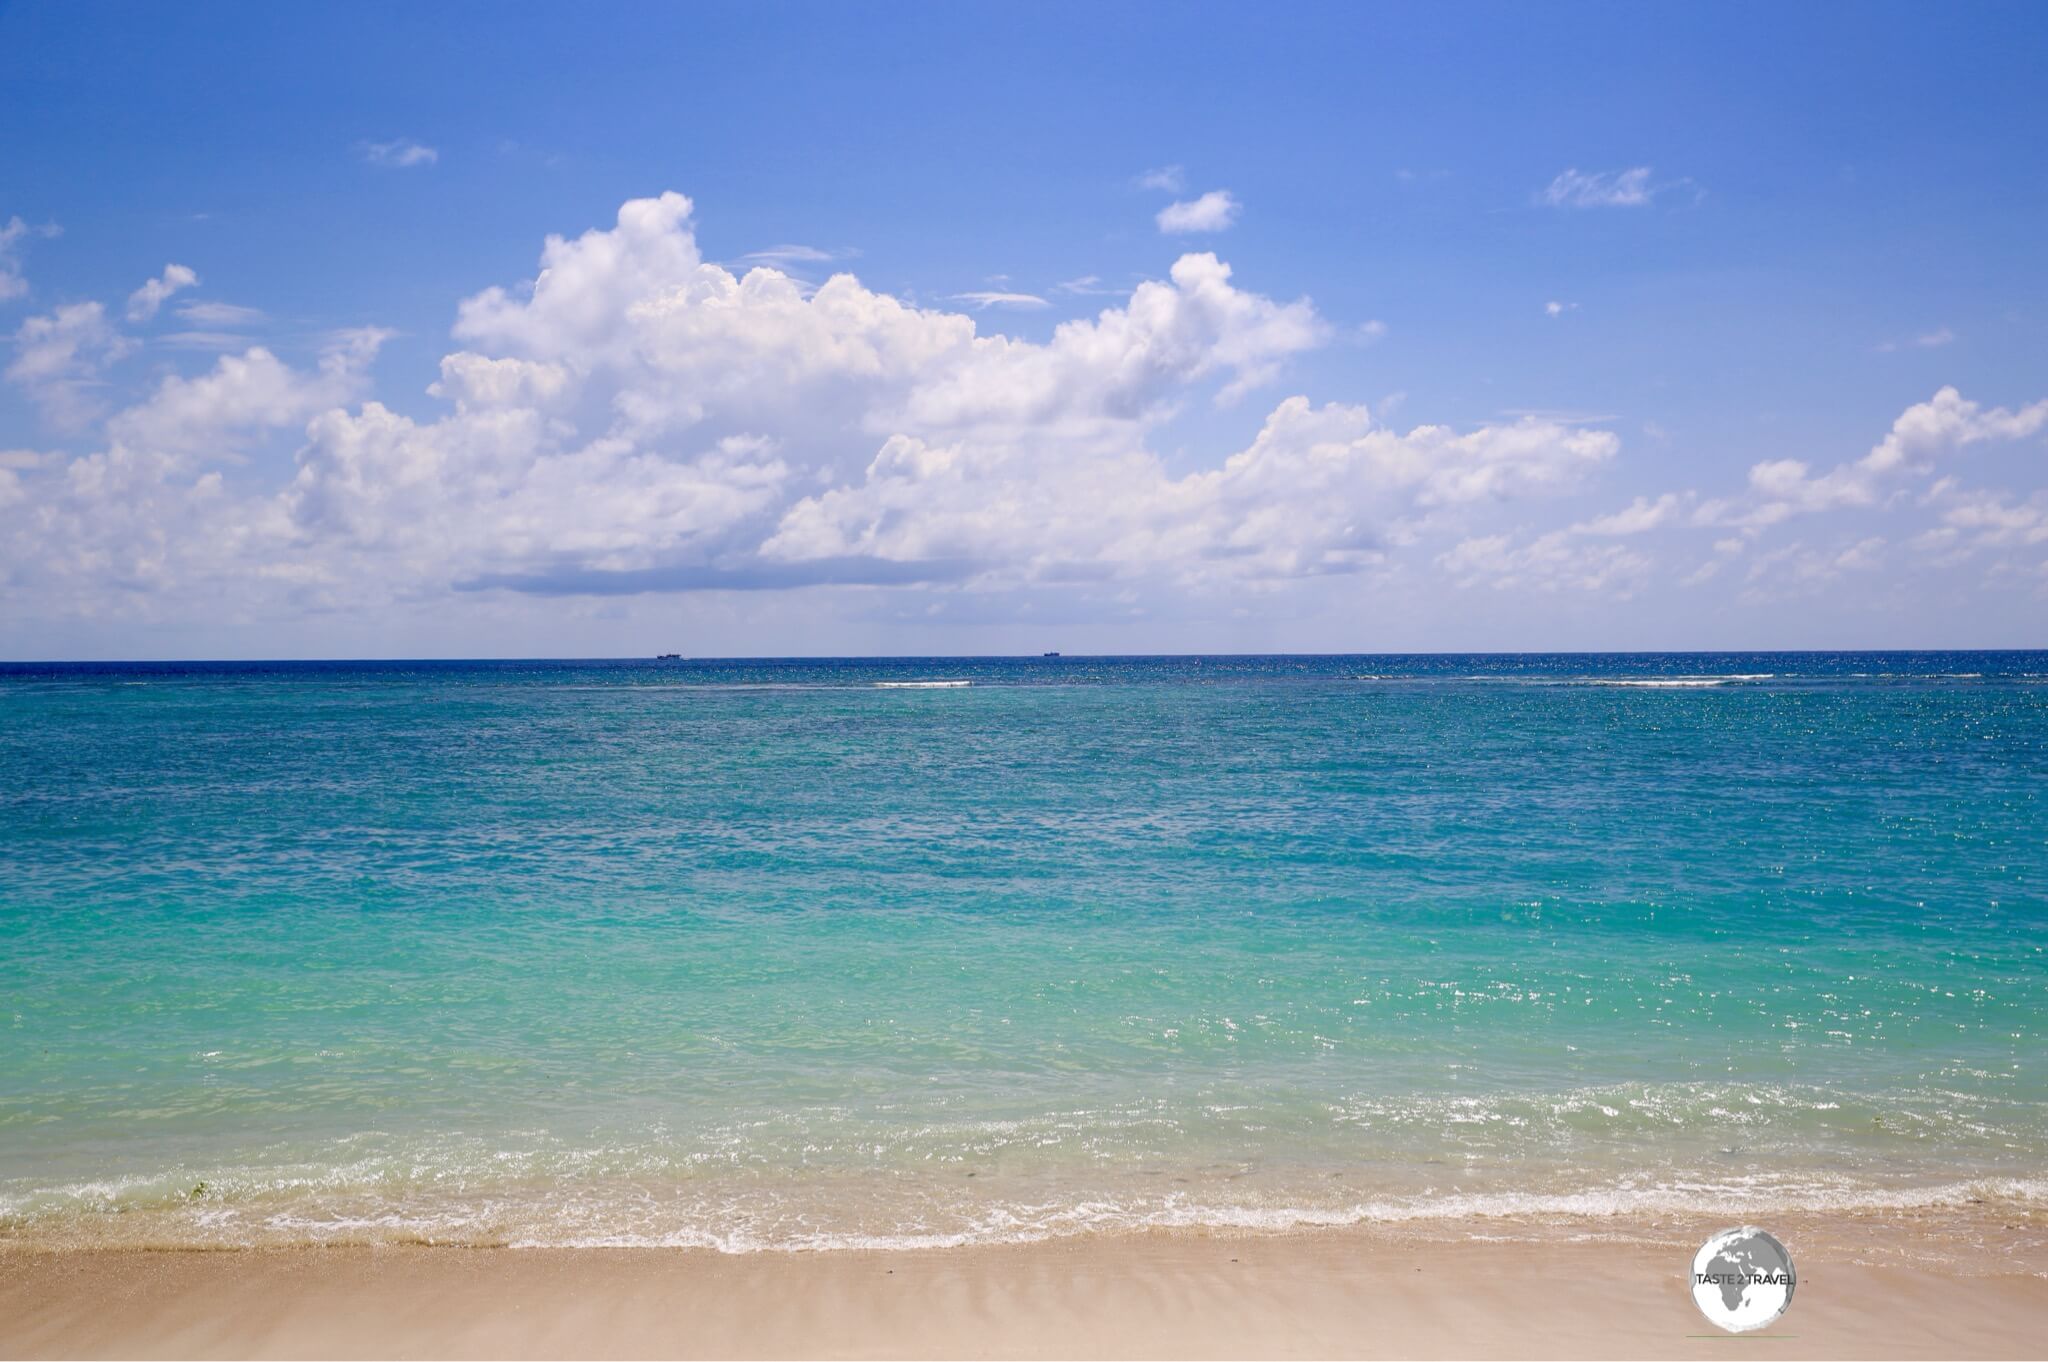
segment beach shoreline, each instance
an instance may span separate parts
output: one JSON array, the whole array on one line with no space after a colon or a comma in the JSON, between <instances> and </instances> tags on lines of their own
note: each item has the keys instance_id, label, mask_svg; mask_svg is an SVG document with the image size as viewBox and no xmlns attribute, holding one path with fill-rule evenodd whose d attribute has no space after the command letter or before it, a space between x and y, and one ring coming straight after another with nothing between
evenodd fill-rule
<instances>
[{"instance_id":1,"label":"beach shoreline","mask_svg":"<svg viewBox=\"0 0 2048 1362\"><path fill-rule=\"evenodd\" d=\"M0 1357L965 1356L1357 1356L1720 1357L1731 1343L1698 1314L1685 1289L1691 1252L1673 1224L1613 1226L1596 1239L1564 1232L1549 1240L1399 1236L1344 1229L1264 1234L1153 1233L940 1249L733 1254L691 1249L323 1248L184 1251L0 1249ZM2007 1271L1948 1270L1883 1261L1825 1241L1800 1248L1794 1306L1778 1324L1739 1343L1744 1355L1772 1357L2035 1357L2048 1355L2048 1277L2035 1262Z\"/></svg>"}]
</instances>

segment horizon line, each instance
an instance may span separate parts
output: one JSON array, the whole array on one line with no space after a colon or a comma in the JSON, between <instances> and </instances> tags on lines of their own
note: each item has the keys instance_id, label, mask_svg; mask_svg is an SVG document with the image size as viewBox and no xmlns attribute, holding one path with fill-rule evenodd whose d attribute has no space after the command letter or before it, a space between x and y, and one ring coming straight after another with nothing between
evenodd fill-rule
<instances>
[{"instance_id":1,"label":"horizon line","mask_svg":"<svg viewBox=\"0 0 2048 1362\"><path fill-rule=\"evenodd\" d=\"M1468 649L1337 651L1083 653L1052 651L1029 653L776 654L487 656L170 657L144 658L0 658L1 667L344 665L571 663L624 663L669 661L687 663L826 663L920 661L1103 661L1493 657L1633 657L2002 654L2048 653L2048 643L2031 646L1802 647L1563 649Z\"/></svg>"}]
</instances>

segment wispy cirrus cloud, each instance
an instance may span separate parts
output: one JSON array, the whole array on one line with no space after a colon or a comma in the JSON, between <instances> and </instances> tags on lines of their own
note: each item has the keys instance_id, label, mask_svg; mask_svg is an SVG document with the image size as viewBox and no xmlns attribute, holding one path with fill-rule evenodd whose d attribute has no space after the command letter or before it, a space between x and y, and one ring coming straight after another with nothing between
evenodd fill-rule
<instances>
[{"instance_id":1,"label":"wispy cirrus cloud","mask_svg":"<svg viewBox=\"0 0 2048 1362\"><path fill-rule=\"evenodd\" d=\"M1881 353L1890 353L1905 349L1927 349L1940 348L1953 343L1957 338L1956 333L1946 325L1913 337L1906 341L1887 341L1876 347Z\"/></svg>"},{"instance_id":2,"label":"wispy cirrus cloud","mask_svg":"<svg viewBox=\"0 0 2048 1362\"><path fill-rule=\"evenodd\" d=\"M1572 167L1561 172L1534 196L1539 205L1557 208L1575 209L1649 206L1662 194L1676 189L1691 188L1698 192L1691 179L1683 178L1660 182L1652 181L1652 166L1637 166L1614 171L1588 172Z\"/></svg>"},{"instance_id":3,"label":"wispy cirrus cloud","mask_svg":"<svg viewBox=\"0 0 2048 1362\"><path fill-rule=\"evenodd\" d=\"M1175 194L1182 192L1187 184L1183 167L1175 164L1146 170L1136 177L1134 183L1139 189Z\"/></svg>"},{"instance_id":4,"label":"wispy cirrus cloud","mask_svg":"<svg viewBox=\"0 0 2048 1362\"><path fill-rule=\"evenodd\" d=\"M364 141L357 144L358 155L368 164L391 168L418 168L437 164L439 157L438 149L407 138L399 138L384 142Z\"/></svg>"},{"instance_id":5,"label":"wispy cirrus cloud","mask_svg":"<svg viewBox=\"0 0 2048 1362\"><path fill-rule=\"evenodd\" d=\"M200 327L227 328L253 326L266 320L267 314L260 309L223 302L207 300L193 300L181 304L175 309L181 318Z\"/></svg>"},{"instance_id":6,"label":"wispy cirrus cloud","mask_svg":"<svg viewBox=\"0 0 2048 1362\"><path fill-rule=\"evenodd\" d=\"M224 351L238 349L250 344L251 338L247 333L188 329L163 334L152 339L154 344L180 349Z\"/></svg>"},{"instance_id":7,"label":"wispy cirrus cloud","mask_svg":"<svg viewBox=\"0 0 2048 1362\"><path fill-rule=\"evenodd\" d=\"M999 307L1033 310L1049 306L1048 300L1040 296L1021 292L983 290L964 292L948 295L950 300L968 303L978 310Z\"/></svg>"},{"instance_id":8,"label":"wispy cirrus cloud","mask_svg":"<svg viewBox=\"0 0 2048 1362\"><path fill-rule=\"evenodd\" d=\"M1616 413L1582 408L1510 407L1504 408L1501 414L1518 419L1532 419L1564 425L1599 425L1611 423L1618 419Z\"/></svg>"},{"instance_id":9,"label":"wispy cirrus cloud","mask_svg":"<svg viewBox=\"0 0 2048 1362\"><path fill-rule=\"evenodd\" d=\"M802 244L782 244L746 253L738 257L739 260L781 268L797 265L824 264L857 257L861 252L852 248L823 248Z\"/></svg>"}]
</instances>

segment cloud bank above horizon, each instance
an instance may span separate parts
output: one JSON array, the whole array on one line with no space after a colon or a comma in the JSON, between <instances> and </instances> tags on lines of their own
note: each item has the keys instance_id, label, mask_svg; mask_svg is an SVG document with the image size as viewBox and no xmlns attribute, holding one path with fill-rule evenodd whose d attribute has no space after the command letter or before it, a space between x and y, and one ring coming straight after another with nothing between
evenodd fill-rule
<instances>
[{"instance_id":1,"label":"cloud bank above horizon","mask_svg":"<svg viewBox=\"0 0 2048 1362\"><path fill-rule=\"evenodd\" d=\"M1614 602L1648 591L1718 592L1738 606L1861 576L1964 570L2039 602L2048 587L2048 495L1981 484L1965 457L1980 447L2037 445L2048 426L2048 399L1995 407L1947 385L1902 412L1870 413L1871 447L1752 462L1737 485L1663 488L1575 517L1560 508L1602 492L1629 455L1609 423L1570 413L1533 413L1471 425L1395 424L1350 393L1313 399L1286 386L1301 357L1385 327L1326 318L1311 299L1267 297L1212 251L1187 251L1092 315L1062 321L1041 341L982 330L989 306L1046 299L1007 288L956 296L971 312L918 305L836 272L815 286L784 268L844 254L783 245L738 271L703 257L690 198L674 192L626 201L613 224L545 241L533 280L478 291L455 305L451 350L402 394L426 389L437 415L404 415L372 377L391 332L374 325L322 334L299 360L262 335L263 310L199 296L205 260L22 317L4 377L51 438L0 454L0 596L9 617L102 632L227 621L258 646L277 621L374 620L391 611L543 611L574 602L729 593L882 593L935 619L1032 619L1050 601L1067 621L1218 615L1345 607L1330 591L1420 593L1451 606L1477 592ZM1645 169L1600 176L1565 170L1544 194L1547 205L1637 206L1655 192ZM1244 445L1202 458L1169 438L1203 412L1264 411ZM1159 212L1165 232L1220 231L1237 219L1238 200L1218 190ZM118 381L138 354L219 351L210 363L162 363L141 383ZM0 259L16 307L36 297L18 253ZM1174 169L1147 173L1148 186L1178 190ZM408 150L379 163L430 164ZM16 217L0 249L27 238Z\"/></svg>"}]
</instances>

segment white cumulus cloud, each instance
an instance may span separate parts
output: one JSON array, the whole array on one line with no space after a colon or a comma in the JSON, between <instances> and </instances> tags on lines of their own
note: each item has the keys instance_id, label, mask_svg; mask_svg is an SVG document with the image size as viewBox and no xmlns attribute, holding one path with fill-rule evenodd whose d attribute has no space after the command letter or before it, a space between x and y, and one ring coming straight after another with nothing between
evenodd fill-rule
<instances>
[{"instance_id":1,"label":"white cumulus cloud","mask_svg":"<svg viewBox=\"0 0 2048 1362\"><path fill-rule=\"evenodd\" d=\"M61 234L61 229L54 224L33 228L17 215L0 224L0 302L18 298L28 293L28 284L21 272L21 245L33 237L53 238Z\"/></svg>"},{"instance_id":2,"label":"white cumulus cloud","mask_svg":"<svg viewBox=\"0 0 2048 1362\"><path fill-rule=\"evenodd\" d=\"M77 428L98 411L97 390L106 368L132 349L132 342L121 336L107 320L103 304L93 301L65 305L51 313L26 319L14 334L15 355L4 376L25 391L54 425Z\"/></svg>"},{"instance_id":3,"label":"white cumulus cloud","mask_svg":"<svg viewBox=\"0 0 2048 1362\"><path fill-rule=\"evenodd\" d=\"M2021 439L2048 428L2048 399L2014 411L2002 408L1986 409L1950 386L1940 389L1929 401L1913 405L1899 416L1888 433L1863 457L1817 473L1807 461L1796 459L1766 460L1750 467L1747 498L1711 502L1701 507L1700 516L1709 522L1771 524L1795 515L1852 507L1873 507L1903 476L1928 473L1941 455L1985 441Z\"/></svg>"},{"instance_id":4,"label":"white cumulus cloud","mask_svg":"<svg viewBox=\"0 0 2048 1362\"><path fill-rule=\"evenodd\" d=\"M364 390L365 370L390 333L368 328L334 337L312 370L293 369L264 347L252 347L239 355L222 355L210 370L194 378L167 376L147 399L121 413L108 422L109 433L120 445L178 456L217 455L236 449L245 434L302 424L316 413L358 396Z\"/></svg>"},{"instance_id":5,"label":"white cumulus cloud","mask_svg":"<svg viewBox=\"0 0 2048 1362\"><path fill-rule=\"evenodd\" d=\"M1623 599L1635 593L1653 566L1648 556L1620 545L1588 545L1574 542L1566 532L1552 532L1519 544L1513 536L1500 534L1464 539L1438 557L1437 564L1462 587L1486 586L1499 590L1529 588L1541 591L1579 590Z\"/></svg>"},{"instance_id":6,"label":"white cumulus cloud","mask_svg":"<svg viewBox=\"0 0 2048 1362\"><path fill-rule=\"evenodd\" d=\"M134 609L344 611L456 591L517 597L888 584L991 591L1086 584L1221 593L1375 569L1421 536L1455 534L1470 516L1580 487L1616 456L1616 436L1537 415L1467 428L1387 425L1362 406L1285 397L1244 446L1191 461L1156 446L1159 429L1193 404L1238 402L1283 376L1290 360L1341 335L1307 299L1279 300L1246 288L1215 254L1190 252L1091 316L1064 321L1043 341L982 331L969 313L917 307L840 272L812 290L766 264L738 273L702 258L687 197L671 194L626 202L611 225L545 241L533 280L483 290L456 307L453 347L426 391L444 406L434 415L405 414L375 397L370 365L386 332L342 333L308 361L246 344L190 374L169 374L95 428L91 452L12 465L0 526L0 591L32 592L41 609ZM33 390L87 383L124 344L95 303L25 324L8 378ZM1621 580L1632 562L1589 545L1564 550L1512 549L1517 575L1544 584Z\"/></svg>"},{"instance_id":7,"label":"white cumulus cloud","mask_svg":"<svg viewBox=\"0 0 2048 1362\"><path fill-rule=\"evenodd\" d=\"M199 281L197 274L187 266L173 263L167 264L159 276L147 281L129 296L126 311L130 322L146 322L154 317L164 302L180 290L196 286Z\"/></svg>"},{"instance_id":8,"label":"white cumulus cloud","mask_svg":"<svg viewBox=\"0 0 2048 1362\"><path fill-rule=\"evenodd\" d=\"M1687 499L1677 493L1665 493L1655 498L1639 497L1621 511L1598 517L1571 527L1576 533L1598 536L1615 537L1643 534L1673 523L1678 519Z\"/></svg>"},{"instance_id":9,"label":"white cumulus cloud","mask_svg":"<svg viewBox=\"0 0 2048 1362\"><path fill-rule=\"evenodd\" d=\"M1156 223L1161 233L1174 234L1203 233L1223 231L1234 224L1241 212L1241 205L1228 189L1208 192L1193 200L1173 202L1156 215Z\"/></svg>"}]
</instances>

